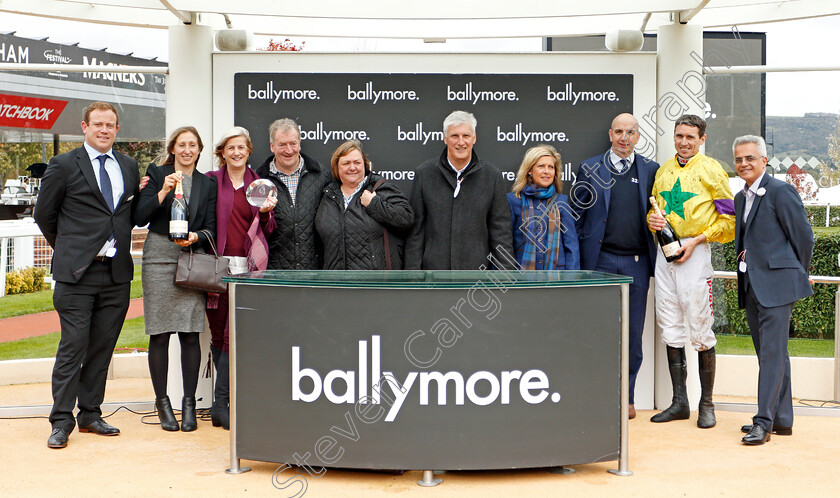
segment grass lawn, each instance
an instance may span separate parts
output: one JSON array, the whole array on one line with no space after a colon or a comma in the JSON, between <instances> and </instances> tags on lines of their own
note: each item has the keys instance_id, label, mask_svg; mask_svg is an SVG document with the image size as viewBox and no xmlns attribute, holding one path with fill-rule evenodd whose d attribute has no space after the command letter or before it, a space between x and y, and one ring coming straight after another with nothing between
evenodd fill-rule
<instances>
[{"instance_id":1,"label":"grass lawn","mask_svg":"<svg viewBox=\"0 0 840 498\"><path fill-rule=\"evenodd\" d=\"M12 295L0 298L0 319L10 317L54 310L52 299L53 290L45 290L32 293ZM135 265L134 270L134 279L131 284L131 298L142 297L141 269L141 265Z\"/></svg>"},{"instance_id":2,"label":"grass lawn","mask_svg":"<svg viewBox=\"0 0 840 498\"><path fill-rule=\"evenodd\" d=\"M793 357L806 357L829 358L834 357L834 340L829 340L793 338L789 340L789 355ZM747 335L716 334L717 339L716 352L720 354L745 355L756 355L751 337Z\"/></svg>"},{"instance_id":3,"label":"grass lawn","mask_svg":"<svg viewBox=\"0 0 840 498\"><path fill-rule=\"evenodd\" d=\"M820 235L831 235L835 234L840 233L840 227L812 227L813 233Z\"/></svg>"},{"instance_id":4,"label":"grass lawn","mask_svg":"<svg viewBox=\"0 0 840 498\"><path fill-rule=\"evenodd\" d=\"M55 356L60 338L60 332L55 332L47 335L29 338L0 344L0 361L16 359L51 358ZM118 352L132 352L138 349L145 351L148 347L148 339L145 334L144 316L125 321L116 347Z\"/></svg>"}]
</instances>

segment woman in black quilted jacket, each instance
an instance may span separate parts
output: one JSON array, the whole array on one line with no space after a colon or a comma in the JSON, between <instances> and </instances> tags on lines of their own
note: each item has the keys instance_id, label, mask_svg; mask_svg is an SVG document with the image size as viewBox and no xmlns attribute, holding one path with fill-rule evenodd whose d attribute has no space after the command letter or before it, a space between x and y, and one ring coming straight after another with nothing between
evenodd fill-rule
<instances>
[{"instance_id":1,"label":"woman in black quilted jacket","mask_svg":"<svg viewBox=\"0 0 840 498\"><path fill-rule=\"evenodd\" d=\"M332 155L331 166L334 181L326 186L315 219L315 228L324 248L324 270L378 270L403 268L402 241L400 235L409 229L413 221L413 214L407 198L393 183L370 171L370 162L358 141L349 141L340 145Z\"/></svg>"}]
</instances>

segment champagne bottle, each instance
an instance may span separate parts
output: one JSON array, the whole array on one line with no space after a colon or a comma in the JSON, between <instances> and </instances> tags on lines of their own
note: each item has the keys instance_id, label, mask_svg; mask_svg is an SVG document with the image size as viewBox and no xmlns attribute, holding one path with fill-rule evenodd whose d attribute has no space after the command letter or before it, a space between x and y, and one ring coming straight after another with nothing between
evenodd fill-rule
<instances>
[{"instance_id":1,"label":"champagne bottle","mask_svg":"<svg viewBox=\"0 0 840 498\"><path fill-rule=\"evenodd\" d=\"M681 247L681 243L672 225L668 222L666 217L665 222L665 226L662 230L656 231L656 236L667 262L672 262L675 260L679 259L680 255L676 254L677 249ZM656 212L661 214L661 211L654 197L651 195L650 200L652 207Z\"/></svg>"},{"instance_id":2,"label":"champagne bottle","mask_svg":"<svg viewBox=\"0 0 840 498\"><path fill-rule=\"evenodd\" d=\"M186 201L184 198L182 183L178 180L175 187L175 196L172 202L170 213L169 236L170 240L185 240L189 239L188 222L188 211Z\"/></svg>"}]
</instances>

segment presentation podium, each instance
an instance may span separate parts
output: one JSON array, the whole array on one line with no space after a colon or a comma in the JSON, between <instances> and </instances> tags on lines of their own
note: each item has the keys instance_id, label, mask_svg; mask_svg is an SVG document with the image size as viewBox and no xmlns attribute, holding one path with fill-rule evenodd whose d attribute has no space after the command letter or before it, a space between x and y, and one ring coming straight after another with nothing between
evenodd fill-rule
<instances>
[{"instance_id":1,"label":"presentation podium","mask_svg":"<svg viewBox=\"0 0 840 498\"><path fill-rule=\"evenodd\" d=\"M550 467L618 460L617 474L627 475L627 329L629 277L588 271L264 271L229 278L231 317L231 473L241 472L240 459L283 463L290 473L319 477L324 468L428 470L460 470Z\"/></svg>"}]
</instances>

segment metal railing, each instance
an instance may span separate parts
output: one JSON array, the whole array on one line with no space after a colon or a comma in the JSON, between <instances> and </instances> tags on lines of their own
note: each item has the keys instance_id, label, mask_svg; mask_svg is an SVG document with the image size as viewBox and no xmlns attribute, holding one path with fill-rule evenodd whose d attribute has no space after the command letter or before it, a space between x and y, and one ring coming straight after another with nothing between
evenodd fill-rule
<instances>
[{"instance_id":1,"label":"metal railing","mask_svg":"<svg viewBox=\"0 0 840 498\"><path fill-rule=\"evenodd\" d=\"M44 268L47 272L46 282L51 282L51 263L53 251L43 236L37 224L30 218L25 218L21 220L0 220L0 297L5 295L6 273L28 267ZM142 254L142 249L145 238L146 229L138 229L136 226L132 233L132 245L131 254L133 258L139 258Z\"/></svg>"},{"instance_id":2,"label":"metal railing","mask_svg":"<svg viewBox=\"0 0 840 498\"><path fill-rule=\"evenodd\" d=\"M840 339L840 309L840 277L822 276L810 276L810 279L816 284L829 284L838 285L838 289L835 293L835 306L834 345L834 401L840 401ZM737 279L737 273L733 271L714 271L714 277L724 279Z\"/></svg>"},{"instance_id":3,"label":"metal railing","mask_svg":"<svg viewBox=\"0 0 840 498\"><path fill-rule=\"evenodd\" d=\"M827 228L831 226L831 208L833 207L837 208L838 204L827 201L805 201L802 203L806 206L810 206L817 207L825 206L826 211L825 214L825 227Z\"/></svg>"}]
</instances>

